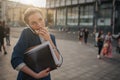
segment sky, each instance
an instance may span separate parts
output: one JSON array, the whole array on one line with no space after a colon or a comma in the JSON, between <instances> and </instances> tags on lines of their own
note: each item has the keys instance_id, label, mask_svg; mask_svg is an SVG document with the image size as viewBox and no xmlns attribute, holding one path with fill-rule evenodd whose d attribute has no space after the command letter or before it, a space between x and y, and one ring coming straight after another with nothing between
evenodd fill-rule
<instances>
[{"instance_id":1,"label":"sky","mask_svg":"<svg viewBox=\"0 0 120 80\"><path fill-rule=\"evenodd\" d=\"M45 7L46 5L46 0L9 0L12 1L19 2L24 4L28 4L33 5L39 7Z\"/></svg>"}]
</instances>

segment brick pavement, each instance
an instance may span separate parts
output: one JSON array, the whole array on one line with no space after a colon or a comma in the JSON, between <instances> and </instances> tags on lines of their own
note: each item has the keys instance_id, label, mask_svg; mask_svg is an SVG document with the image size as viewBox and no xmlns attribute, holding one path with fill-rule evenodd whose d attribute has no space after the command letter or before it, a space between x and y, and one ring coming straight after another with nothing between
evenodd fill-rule
<instances>
[{"instance_id":1,"label":"brick pavement","mask_svg":"<svg viewBox=\"0 0 120 80\"><path fill-rule=\"evenodd\" d=\"M64 60L63 65L57 70L55 70L51 72L52 80L120 80L120 75L119 77L120 71L120 55L114 53L112 58L111 59L104 57L101 59L100 60L96 58L97 53L97 49L94 47L90 45L83 45L85 44L80 45L78 41L69 40L67 39L63 39L67 37L66 35L62 35L58 34L55 32L52 33L56 35L58 48L59 48L61 53L62 53ZM13 33L14 35L13 34L11 38L11 42L12 46L9 47L8 45L7 49L8 53L7 55L0 54L0 80L16 80L16 73L18 73L14 70L12 68L10 64L10 58L13 47L18 39L17 36L20 36ZM62 36L61 38L59 37Z\"/></svg>"}]
</instances>

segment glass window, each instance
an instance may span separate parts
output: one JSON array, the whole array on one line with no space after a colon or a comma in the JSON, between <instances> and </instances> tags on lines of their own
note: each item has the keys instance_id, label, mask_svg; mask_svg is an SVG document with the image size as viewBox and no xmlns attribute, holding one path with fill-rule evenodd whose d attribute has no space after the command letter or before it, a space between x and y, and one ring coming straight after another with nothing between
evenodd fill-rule
<instances>
[{"instance_id":1,"label":"glass window","mask_svg":"<svg viewBox=\"0 0 120 80\"><path fill-rule=\"evenodd\" d=\"M71 0L66 0L66 5L71 5Z\"/></svg>"},{"instance_id":2,"label":"glass window","mask_svg":"<svg viewBox=\"0 0 120 80\"><path fill-rule=\"evenodd\" d=\"M99 13L100 13L99 16L102 17L111 17L112 15L112 9L101 9Z\"/></svg>"},{"instance_id":3,"label":"glass window","mask_svg":"<svg viewBox=\"0 0 120 80\"><path fill-rule=\"evenodd\" d=\"M80 9L80 22L79 22L81 26L92 26L93 24L93 17L94 13L93 12L94 10L92 5L88 5L86 6L81 6Z\"/></svg>"},{"instance_id":4,"label":"glass window","mask_svg":"<svg viewBox=\"0 0 120 80\"><path fill-rule=\"evenodd\" d=\"M85 3L85 0L79 0L79 3Z\"/></svg>"},{"instance_id":5,"label":"glass window","mask_svg":"<svg viewBox=\"0 0 120 80\"><path fill-rule=\"evenodd\" d=\"M98 25L101 26L110 26L111 24L112 10L111 5L109 4L104 4L100 6L99 14L98 21Z\"/></svg>"},{"instance_id":6,"label":"glass window","mask_svg":"<svg viewBox=\"0 0 120 80\"><path fill-rule=\"evenodd\" d=\"M95 0L86 0L86 2L93 2Z\"/></svg>"},{"instance_id":7,"label":"glass window","mask_svg":"<svg viewBox=\"0 0 120 80\"><path fill-rule=\"evenodd\" d=\"M59 0L55 0L55 6L58 7L60 5L60 1Z\"/></svg>"},{"instance_id":8,"label":"glass window","mask_svg":"<svg viewBox=\"0 0 120 80\"><path fill-rule=\"evenodd\" d=\"M65 6L65 0L60 0L60 4L61 6Z\"/></svg>"},{"instance_id":9,"label":"glass window","mask_svg":"<svg viewBox=\"0 0 120 80\"><path fill-rule=\"evenodd\" d=\"M73 25L78 25L78 10L79 12L78 7L73 7L72 10L72 15Z\"/></svg>"},{"instance_id":10,"label":"glass window","mask_svg":"<svg viewBox=\"0 0 120 80\"><path fill-rule=\"evenodd\" d=\"M73 7L68 9L68 13L67 24L70 25L78 25L78 7Z\"/></svg>"},{"instance_id":11,"label":"glass window","mask_svg":"<svg viewBox=\"0 0 120 80\"><path fill-rule=\"evenodd\" d=\"M68 14L67 12L68 15L67 20L67 24L70 25L71 24L72 12L72 8L68 8Z\"/></svg>"},{"instance_id":12,"label":"glass window","mask_svg":"<svg viewBox=\"0 0 120 80\"><path fill-rule=\"evenodd\" d=\"M78 4L78 0L72 0L72 4Z\"/></svg>"},{"instance_id":13,"label":"glass window","mask_svg":"<svg viewBox=\"0 0 120 80\"><path fill-rule=\"evenodd\" d=\"M64 9L58 9L57 12L57 25L65 25L66 17L66 10Z\"/></svg>"},{"instance_id":14,"label":"glass window","mask_svg":"<svg viewBox=\"0 0 120 80\"><path fill-rule=\"evenodd\" d=\"M55 7L54 6L55 1L53 0L51 0L50 3L51 7Z\"/></svg>"}]
</instances>

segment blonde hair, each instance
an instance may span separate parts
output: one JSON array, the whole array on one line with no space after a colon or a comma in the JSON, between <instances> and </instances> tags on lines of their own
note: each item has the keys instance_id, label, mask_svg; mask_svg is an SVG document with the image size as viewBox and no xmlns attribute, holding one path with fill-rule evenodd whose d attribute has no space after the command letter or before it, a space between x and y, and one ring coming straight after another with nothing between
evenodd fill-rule
<instances>
[{"instance_id":1,"label":"blonde hair","mask_svg":"<svg viewBox=\"0 0 120 80\"><path fill-rule=\"evenodd\" d=\"M107 47L106 48L108 47L108 43L104 43L103 47Z\"/></svg>"},{"instance_id":2,"label":"blonde hair","mask_svg":"<svg viewBox=\"0 0 120 80\"><path fill-rule=\"evenodd\" d=\"M24 13L24 18L23 18L25 23L28 24L29 20L28 21L29 16L35 13L40 13L43 17L43 15L39 8L28 8Z\"/></svg>"}]
</instances>

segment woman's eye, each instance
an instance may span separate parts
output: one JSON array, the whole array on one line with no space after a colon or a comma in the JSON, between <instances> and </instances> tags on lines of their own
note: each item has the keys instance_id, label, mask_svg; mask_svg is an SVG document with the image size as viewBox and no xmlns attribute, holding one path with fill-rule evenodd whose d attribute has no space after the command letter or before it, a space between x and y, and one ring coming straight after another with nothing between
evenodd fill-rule
<instances>
[{"instance_id":1,"label":"woman's eye","mask_svg":"<svg viewBox=\"0 0 120 80\"><path fill-rule=\"evenodd\" d=\"M39 21L43 20L41 19L40 17Z\"/></svg>"},{"instance_id":2,"label":"woman's eye","mask_svg":"<svg viewBox=\"0 0 120 80\"><path fill-rule=\"evenodd\" d=\"M33 25L34 25L38 24L35 22L30 23Z\"/></svg>"}]
</instances>

